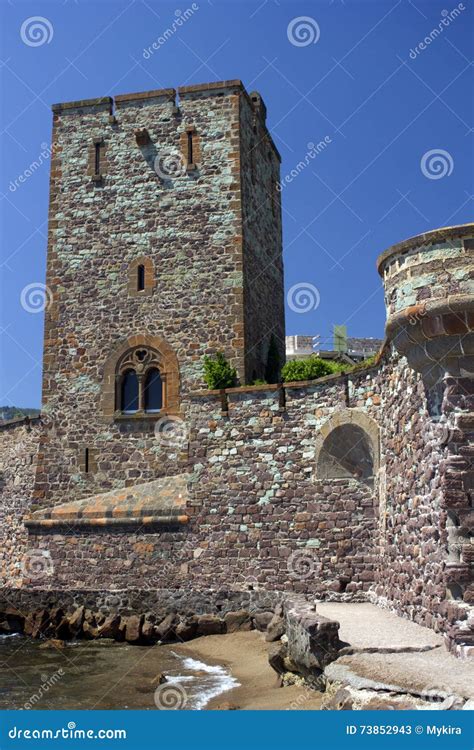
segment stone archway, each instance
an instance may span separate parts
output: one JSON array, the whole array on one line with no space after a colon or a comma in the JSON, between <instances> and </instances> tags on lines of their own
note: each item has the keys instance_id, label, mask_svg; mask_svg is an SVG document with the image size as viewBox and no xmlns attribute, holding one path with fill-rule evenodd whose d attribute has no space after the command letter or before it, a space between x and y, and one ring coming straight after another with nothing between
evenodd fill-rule
<instances>
[{"instance_id":1,"label":"stone archway","mask_svg":"<svg viewBox=\"0 0 474 750\"><path fill-rule=\"evenodd\" d=\"M337 412L323 425L316 440L315 455L316 468L315 473L315 479L321 479L352 478L362 480L372 480L378 473L380 462L380 447L379 428L377 423L365 413L357 409L346 409Z\"/></svg>"},{"instance_id":2,"label":"stone archway","mask_svg":"<svg viewBox=\"0 0 474 750\"><path fill-rule=\"evenodd\" d=\"M379 533L377 526L376 479L379 472L380 461L379 428L377 422L359 409L344 409L334 413L321 428L316 440L314 483L315 488L314 507L314 522L318 529L322 529L318 554L321 564L321 578L332 591L352 593L369 589L376 579L376 571L378 559Z\"/></svg>"}]
</instances>

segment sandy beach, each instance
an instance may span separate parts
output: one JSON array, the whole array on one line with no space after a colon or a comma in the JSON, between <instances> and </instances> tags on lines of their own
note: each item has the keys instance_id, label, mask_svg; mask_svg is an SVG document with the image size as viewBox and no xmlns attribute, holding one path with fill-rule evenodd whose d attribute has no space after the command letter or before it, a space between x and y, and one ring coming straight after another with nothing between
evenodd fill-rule
<instances>
[{"instance_id":1,"label":"sandy beach","mask_svg":"<svg viewBox=\"0 0 474 750\"><path fill-rule=\"evenodd\" d=\"M278 677L268 663L268 644L264 639L264 634L257 631L252 631L221 635L213 635L199 638L172 648L178 655L195 657L208 664L220 664L226 667L239 682L240 686L223 693L209 702L205 709L214 710L220 707L250 710L320 710L322 698L322 694L297 685L278 687Z\"/></svg>"}]
</instances>

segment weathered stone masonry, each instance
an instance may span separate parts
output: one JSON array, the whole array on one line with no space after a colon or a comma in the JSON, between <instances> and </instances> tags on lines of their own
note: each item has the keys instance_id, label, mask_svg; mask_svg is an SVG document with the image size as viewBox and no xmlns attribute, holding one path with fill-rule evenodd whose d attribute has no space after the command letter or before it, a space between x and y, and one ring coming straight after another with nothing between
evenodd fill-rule
<instances>
[{"instance_id":1,"label":"weathered stone masonry","mask_svg":"<svg viewBox=\"0 0 474 750\"><path fill-rule=\"evenodd\" d=\"M261 103L253 103L238 80L179 88L179 103L173 89L94 100L53 105L54 116L47 280L54 301L46 314L43 387L43 409L50 417L51 428L45 436L34 496L35 504L44 505L169 474L181 469L180 457L169 458L154 437L155 419L113 420L115 377L112 354L135 342L157 341L164 367L165 397L164 412L177 415L191 388L202 385L202 356L221 349L236 366L242 382L263 375L271 334L275 335L283 362L284 332L280 210L270 203L271 185L279 176L279 157L268 132ZM193 134L195 164L188 165L182 151L189 127ZM95 451L97 470L86 474L81 470L85 450ZM145 288L141 293L132 288L139 262L145 266ZM244 185L242 162L254 162L252 189ZM95 174L94 147L101 147L99 172ZM169 363L179 360L179 370Z\"/></svg>"},{"instance_id":2,"label":"weathered stone masonry","mask_svg":"<svg viewBox=\"0 0 474 750\"><path fill-rule=\"evenodd\" d=\"M230 81L181 89L151 92L115 97L114 108L110 99L55 105L47 283L54 297L46 318L44 365L44 410L38 422L0 428L3 486L1 511L2 583L30 593L46 588L67 595L68 590L173 590L181 608L185 592L233 591L238 598L246 591L299 593L311 597L368 598L446 634L449 646L459 654L474 646L472 622L473 359L474 355L473 225L438 230L396 245L379 258L388 309L387 342L375 365L365 370L305 383L248 387L242 384L262 375L271 334L282 348L284 327L281 252L281 208L277 189L279 158L265 125L265 107L258 93L248 96L239 81ZM220 392L202 391L202 356L222 349L238 370L242 386ZM153 361L161 374L163 404L159 411L146 410L146 361ZM139 404L128 410L123 402L123 362L132 362L139 384ZM163 166L170 153L179 169L168 174Z\"/></svg>"}]
</instances>

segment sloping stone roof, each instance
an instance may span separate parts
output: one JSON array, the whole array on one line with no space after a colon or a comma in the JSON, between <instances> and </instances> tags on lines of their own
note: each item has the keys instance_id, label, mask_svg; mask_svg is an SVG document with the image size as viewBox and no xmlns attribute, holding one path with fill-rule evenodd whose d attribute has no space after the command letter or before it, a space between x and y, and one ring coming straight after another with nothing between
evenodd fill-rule
<instances>
[{"instance_id":1,"label":"sloping stone roof","mask_svg":"<svg viewBox=\"0 0 474 750\"><path fill-rule=\"evenodd\" d=\"M25 519L25 525L30 529L68 526L151 525L174 525L187 523L188 519L185 510L188 495L187 486L189 478L188 473L169 477L164 477L147 483L99 494L82 499L38 510Z\"/></svg>"}]
</instances>

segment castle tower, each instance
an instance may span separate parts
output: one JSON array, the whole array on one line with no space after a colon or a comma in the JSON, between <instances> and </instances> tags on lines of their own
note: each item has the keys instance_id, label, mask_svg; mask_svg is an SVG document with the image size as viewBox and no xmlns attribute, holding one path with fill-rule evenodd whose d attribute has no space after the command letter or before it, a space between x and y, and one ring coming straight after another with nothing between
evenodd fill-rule
<instances>
[{"instance_id":1,"label":"castle tower","mask_svg":"<svg viewBox=\"0 0 474 750\"><path fill-rule=\"evenodd\" d=\"M447 555L444 570L447 605L442 613L448 617L451 646L459 655L474 647L474 633L464 626L470 607L474 602L474 515L472 505L474 475L474 223L438 229L409 239L390 248L378 258L378 269L384 280L387 312L386 334L400 354L405 355L410 366L421 374L431 408L431 422L425 426L425 438L432 452L430 463L439 466L439 474L430 485L434 498L440 489L440 538Z\"/></svg>"},{"instance_id":2,"label":"castle tower","mask_svg":"<svg viewBox=\"0 0 474 750\"><path fill-rule=\"evenodd\" d=\"M183 414L188 394L202 386L202 356L222 351L236 368L241 383L264 377L268 351L273 335L284 362L284 312L280 196L278 191L280 158L265 124L266 110L259 94L248 95L240 81L225 81L178 88L153 91L54 105L47 282L51 302L46 314L44 350L43 410L51 419L43 444L35 494L36 502L49 504L177 472L180 458L162 454L153 437L157 419Z\"/></svg>"}]
</instances>

